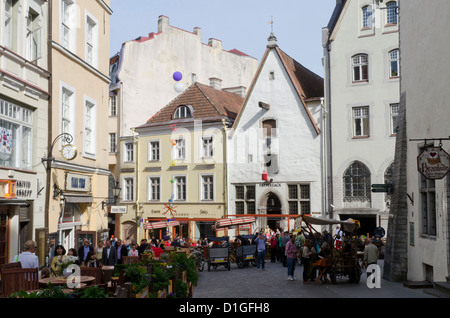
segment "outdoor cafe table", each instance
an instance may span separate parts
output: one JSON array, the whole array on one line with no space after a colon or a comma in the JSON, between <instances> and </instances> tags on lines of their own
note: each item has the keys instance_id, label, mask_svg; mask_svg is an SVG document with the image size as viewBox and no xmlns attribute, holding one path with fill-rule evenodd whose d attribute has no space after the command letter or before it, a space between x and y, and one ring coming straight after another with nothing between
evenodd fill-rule
<instances>
[{"instance_id":1,"label":"outdoor cafe table","mask_svg":"<svg viewBox=\"0 0 450 318\"><path fill-rule=\"evenodd\" d=\"M47 278L44 278L39 280L39 286L41 287L45 287L49 283L56 286L62 286L67 285L67 278L61 277L51 277ZM91 276L79 276L79 283L83 286L90 285L95 279L95 277Z\"/></svg>"}]
</instances>

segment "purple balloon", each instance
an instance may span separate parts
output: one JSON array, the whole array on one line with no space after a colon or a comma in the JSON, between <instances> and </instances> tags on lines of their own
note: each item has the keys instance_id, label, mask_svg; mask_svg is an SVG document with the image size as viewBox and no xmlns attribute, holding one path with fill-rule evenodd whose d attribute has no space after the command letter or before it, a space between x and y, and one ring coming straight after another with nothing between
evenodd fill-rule
<instances>
[{"instance_id":1,"label":"purple balloon","mask_svg":"<svg viewBox=\"0 0 450 318\"><path fill-rule=\"evenodd\" d=\"M180 81L182 79L182 75L180 71L179 73L178 71L173 74L173 79L176 81Z\"/></svg>"}]
</instances>

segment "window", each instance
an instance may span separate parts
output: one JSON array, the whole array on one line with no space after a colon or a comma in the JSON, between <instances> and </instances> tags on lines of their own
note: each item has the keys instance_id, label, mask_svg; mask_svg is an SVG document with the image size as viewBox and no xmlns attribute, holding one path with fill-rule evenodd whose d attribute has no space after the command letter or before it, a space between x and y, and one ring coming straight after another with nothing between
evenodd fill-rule
<instances>
[{"instance_id":1,"label":"window","mask_svg":"<svg viewBox=\"0 0 450 318\"><path fill-rule=\"evenodd\" d=\"M362 24L363 28L372 28L373 24L373 17L372 6L370 5L366 6L365 5L362 9Z\"/></svg>"},{"instance_id":2,"label":"window","mask_svg":"<svg viewBox=\"0 0 450 318\"><path fill-rule=\"evenodd\" d=\"M214 176L212 175L205 175L201 176L201 200L210 200L210 201L214 200Z\"/></svg>"},{"instance_id":3,"label":"window","mask_svg":"<svg viewBox=\"0 0 450 318\"><path fill-rule=\"evenodd\" d=\"M84 131L84 153L92 156L95 155L96 151L96 106L95 102L89 100L85 100L85 108Z\"/></svg>"},{"instance_id":4,"label":"window","mask_svg":"<svg viewBox=\"0 0 450 318\"><path fill-rule=\"evenodd\" d=\"M368 81L368 55L364 54L360 54L352 57L353 76L353 80L354 82L363 81Z\"/></svg>"},{"instance_id":5,"label":"window","mask_svg":"<svg viewBox=\"0 0 450 318\"><path fill-rule=\"evenodd\" d=\"M294 184L296 185L288 185L288 204L289 214L311 214L310 205L310 184L298 184L300 185Z\"/></svg>"},{"instance_id":6,"label":"window","mask_svg":"<svg viewBox=\"0 0 450 318\"><path fill-rule=\"evenodd\" d=\"M352 108L353 116L353 137L369 137L370 135L369 124L369 109L368 105L363 107L356 107Z\"/></svg>"},{"instance_id":7,"label":"window","mask_svg":"<svg viewBox=\"0 0 450 318\"><path fill-rule=\"evenodd\" d=\"M387 24L397 24L398 20L397 13L397 5L396 1L391 1L386 4L387 11L386 9L387 15Z\"/></svg>"},{"instance_id":8,"label":"window","mask_svg":"<svg viewBox=\"0 0 450 318\"><path fill-rule=\"evenodd\" d=\"M175 200L186 200L187 196L186 195L186 177L182 176L178 176L180 177L176 177L175 184Z\"/></svg>"},{"instance_id":9,"label":"window","mask_svg":"<svg viewBox=\"0 0 450 318\"><path fill-rule=\"evenodd\" d=\"M134 160L134 146L133 142L125 142L124 145L124 154L123 161L126 162L133 162Z\"/></svg>"},{"instance_id":10,"label":"window","mask_svg":"<svg viewBox=\"0 0 450 318\"><path fill-rule=\"evenodd\" d=\"M18 0L6 0L4 8L4 20L3 41L3 45L9 49L13 51L17 51L18 31L18 12L20 4Z\"/></svg>"},{"instance_id":11,"label":"window","mask_svg":"<svg viewBox=\"0 0 450 318\"><path fill-rule=\"evenodd\" d=\"M236 214L256 214L256 205L255 198L256 194L255 191L256 189L254 185L250 185L246 186L238 185L240 186L235 186L236 196L235 202L236 208Z\"/></svg>"},{"instance_id":12,"label":"window","mask_svg":"<svg viewBox=\"0 0 450 318\"><path fill-rule=\"evenodd\" d=\"M149 161L159 161L160 159L160 145L159 141L149 141Z\"/></svg>"},{"instance_id":13,"label":"window","mask_svg":"<svg viewBox=\"0 0 450 318\"><path fill-rule=\"evenodd\" d=\"M124 180L124 189L123 200L126 201L133 201L134 199L134 178L132 177L126 177L122 180Z\"/></svg>"},{"instance_id":14,"label":"window","mask_svg":"<svg viewBox=\"0 0 450 318\"><path fill-rule=\"evenodd\" d=\"M390 134L392 135L396 135L397 131L397 122L399 110L399 104L397 103L393 104L390 104L390 123L391 121Z\"/></svg>"},{"instance_id":15,"label":"window","mask_svg":"<svg viewBox=\"0 0 450 318\"><path fill-rule=\"evenodd\" d=\"M400 73L399 62L399 51L400 50L396 49L389 52L390 70L390 77L399 77Z\"/></svg>"},{"instance_id":16,"label":"window","mask_svg":"<svg viewBox=\"0 0 450 318\"><path fill-rule=\"evenodd\" d=\"M116 151L116 133L110 133L109 136L109 152L111 153L115 153Z\"/></svg>"},{"instance_id":17,"label":"window","mask_svg":"<svg viewBox=\"0 0 450 318\"><path fill-rule=\"evenodd\" d=\"M30 8L27 18L26 44L26 58L35 64L40 56L40 47L41 43L40 34L41 36L40 29L41 29L38 24L39 18L38 20L39 15Z\"/></svg>"},{"instance_id":18,"label":"window","mask_svg":"<svg viewBox=\"0 0 450 318\"><path fill-rule=\"evenodd\" d=\"M349 166L345 172L343 177L344 187L344 201L371 201L371 175L369 170L362 162L356 161Z\"/></svg>"},{"instance_id":19,"label":"window","mask_svg":"<svg viewBox=\"0 0 450 318\"><path fill-rule=\"evenodd\" d=\"M425 235L436 236L436 199L435 180L426 178L421 174L419 174L420 180L420 200L421 206L422 228L422 234Z\"/></svg>"},{"instance_id":20,"label":"window","mask_svg":"<svg viewBox=\"0 0 450 318\"><path fill-rule=\"evenodd\" d=\"M97 24L94 18L88 15L86 18L86 62L91 65L96 66L97 66L97 38L98 34L97 29Z\"/></svg>"},{"instance_id":21,"label":"window","mask_svg":"<svg viewBox=\"0 0 450 318\"><path fill-rule=\"evenodd\" d=\"M202 157L205 158L211 158L214 156L213 145L213 137L211 136L203 136L202 139Z\"/></svg>"},{"instance_id":22,"label":"window","mask_svg":"<svg viewBox=\"0 0 450 318\"><path fill-rule=\"evenodd\" d=\"M75 28L74 24L76 11L74 7L74 3L70 0L61 0L61 38L60 38L62 46L67 49L73 51L75 50Z\"/></svg>"},{"instance_id":23,"label":"window","mask_svg":"<svg viewBox=\"0 0 450 318\"><path fill-rule=\"evenodd\" d=\"M174 159L179 160L184 160L186 157L185 140L181 138L175 140L176 144L174 148L175 153L174 154Z\"/></svg>"},{"instance_id":24,"label":"window","mask_svg":"<svg viewBox=\"0 0 450 318\"><path fill-rule=\"evenodd\" d=\"M2 142L0 144L0 166L24 169L31 169L32 165L32 138L33 112L28 109L0 99L0 137Z\"/></svg>"},{"instance_id":25,"label":"window","mask_svg":"<svg viewBox=\"0 0 450 318\"><path fill-rule=\"evenodd\" d=\"M275 72L274 71L270 71L269 74L269 80L274 80L275 78Z\"/></svg>"},{"instance_id":26,"label":"window","mask_svg":"<svg viewBox=\"0 0 450 318\"><path fill-rule=\"evenodd\" d=\"M149 195L149 200L154 201L159 201L160 199L160 177L150 177L149 180L149 190L150 188Z\"/></svg>"},{"instance_id":27,"label":"window","mask_svg":"<svg viewBox=\"0 0 450 318\"><path fill-rule=\"evenodd\" d=\"M110 96L110 116L117 116L117 97L115 96Z\"/></svg>"},{"instance_id":28,"label":"window","mask_svg":"<svg viewBox=\"0 0 450 318\"><path fill-rule=\"evenodd\" d=\"M64 85L61 89L61 132L71 134L75 139L74 131L75 127L75 93L74 89ZM62 142L62 146L66 143L63 137Z\"/></svg>"},{"instance_id":29,"label":"window","mask_svg":"<svg viewBox=\"0 0 450 318\"><path fill-rule=\"evenodd\" d=\"M192 117L191 109L187 106L184 105L179 107L178 106L177 110L176 110L173 118L175 119L186 118Z\"/></svg>"}]
</instances>

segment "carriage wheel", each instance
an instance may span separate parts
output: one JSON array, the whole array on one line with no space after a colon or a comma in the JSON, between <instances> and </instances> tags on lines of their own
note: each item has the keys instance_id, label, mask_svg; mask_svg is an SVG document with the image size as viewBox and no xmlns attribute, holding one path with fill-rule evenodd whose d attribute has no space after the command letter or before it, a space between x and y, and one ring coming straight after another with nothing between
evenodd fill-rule
<instances>
[{"instance_id":1,"label":"carriage wheel","mask_svg":"<svg viewBox=\"0 0 450 318\"><path fill-rule=\"evenodd\" d=\"M204 259L201 259L200 262L198 269L198 271L202 272L204 269L205 263Z\"/></svg>"},{"instance_id":2,"label":"carriage wheel","mask_svg":"<svg viewBox=\"0 0 450 318\"><path fill-rule=\"evenodd\" d=\"M244 263L242 259L238 259L237 262L237 264L238 268L242 269L244 267Z\"/></svg>"},{"instance_id":3,"label":"carriage wheel","mask_svg":"<svg viewBox=\"0 0 450 318\"><path fill-rule=\"evenodd\" d=\"M330 279L332 283L332 284L336 284L336 274L334 268L331 268L329 272Z\"/></svg>"}]
</instances>

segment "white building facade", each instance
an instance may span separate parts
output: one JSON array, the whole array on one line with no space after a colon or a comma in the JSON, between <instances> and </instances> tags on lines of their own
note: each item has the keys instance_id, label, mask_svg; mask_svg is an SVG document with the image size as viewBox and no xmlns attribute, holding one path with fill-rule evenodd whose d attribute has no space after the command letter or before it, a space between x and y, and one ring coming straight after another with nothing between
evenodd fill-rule
<instances>
[{"instance_id":1,"label":"white building facade","mask_svg":"<svg viewBox=\"0 0 450 318\"><path fill-rule=\"evenodd\" d=\"M133 152L134 148L133 135L133 128L143 124L142 119L147 119L154 115L195 82L219 87L244 97L258 66L258 60L235 49L225 50L220 40L210 38L207 43L202 43L202 33L200 28L194 28L193 33L170 25L168 16L160 16L158 20L158 32L123 43L119 53L111 59L110 109L108 123L108 131L110 140L108 164L109 168L117 179L127 161L123 160L125 152ZM118 237L120 230L120 215L110 215L110 228ZM181 78L174 77L174 73L181 74ZM124 143L128 148L118 146ZM137 211L128 211L133 214ZM134 157L131 161L136 162ZM125 185L121 184L123 190Z\"/></svg>"},{"instance_id":2,"label":"white building facade","mask_svg":"<svg viewBox=\"0 0 450 318\"><path fill-rule=\"evenodd\" d=\"M35 239L42 251L38 251L41 265L45 256L45 237L40 237L40 230L45 228L45 201L46 171L41 162L42 156L47 152L49 83L50 74L48 67L46 38L48 33L48 2L38 0L0 0L0 135L1 139L0 150L0 266L11 261L23 250L25 241Z\"/></svg>"},{"instance_id":3,"label":"white building facade","mask_svg":"<svg viewBox=\"0 0 450 318\"><path fill-rule=\"evenodd\" d=\"M321 98L323 94L323 79L296 62L279 48L273 35L271 35L266 51L244 102L242 109L229 133L227 149L228 216L256 216L256 222L251 229L237 229L235 233L231 232L228 235L253 233L268 226L272 229L294 230L294 216L303 213L322 216L323 207L322 200L323 168L321 159L323 155L321 130L323 115L321 104Z\"/></svg>"},{"instance_id":4,"label":"white building facade","mask_svg":"<svg viewBox=\"0 0 450 318\"><path fill-rule=\"evenodd\" d=\"M361 222L360 234L373 236L376 228L381 227L387 231L390 202L390 195L386 193L371 193L371 184L383 184L392 182L394 156L399 98L399 81L400 77L399 58L397 1L338 0L332 17L328 26L323 29L324 62L325 74L325 104L330 116L330 154L331 161L330 177L328 181L330 214L332 218L343 219L354 218Z\"/></svg>"},{"instance_id":5,"label":"white building facade","mask_svg":"<svg viewBox=\"0 0 450 318\"><path fill-rule=\"evenodd\" d=\"M448 125L450 118L448 102L449 93L446 77L450 70L450 64L443 53L448 47L450 36L445 32L436 32L445 28L445 18L450 11L450 3L443 1L429 2L425 8L418 0L411 1L401 1L400 19L401 23L400 39L402 79L401 84L401 111L404 115L401 122L402 127L406 127L404 138L399 143L405 144L403 155L406 160L400 161L400 165L406 166L406 193L401 193L401 197L406 201L405 208L398 212L406 216L405 228L398 233L404 235L407 254L407 280L412 281L448 282L450 277L450 177L448 173L433 178L425 171L419 172L417 161L419 155L431 147L439 148L450 154L450 146ZM439 166L448 166L445 160L441 157ZM431 22L419 27L418 20Z\"/></svg>"}]
</instances>

